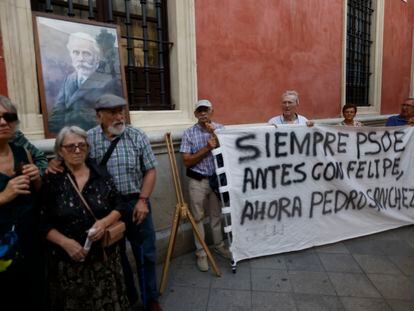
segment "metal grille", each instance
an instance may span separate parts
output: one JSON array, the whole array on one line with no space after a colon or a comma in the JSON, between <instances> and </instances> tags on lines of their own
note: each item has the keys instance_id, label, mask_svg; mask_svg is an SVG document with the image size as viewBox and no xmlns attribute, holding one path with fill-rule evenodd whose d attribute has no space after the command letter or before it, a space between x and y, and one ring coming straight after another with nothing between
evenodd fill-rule
<instances>
[{"instance_id":1,"label":"metal grille","mask_svg":"<svg viewBox=\"0 0 414 311\"><path fill-rule=\"evenodd\" d=\"M370 63L370 57L372 42L372 17L373 15L372 0L348 0L347 17L347 36L346 59L346 102L355 104L358 106L369 106L370 78L372 74Z\"/></svg>"},{"instance_id":2,"label":"metal grille","mask_svg":"<svg viewBox=\"0 0 414 311\"><path fill-rule=\"evenodd\" d=\"M42 0L31 0L32 11L39 11L79 18L94 20L101 22L118 24L121 29L121 56L125 65L125 72L130 110L169 110L174 109L170 99L169 66L169 50L168 33L166 28L167 22L167 15L166 0L66 0L62 1Z\"/></svg>"}]
</instances>

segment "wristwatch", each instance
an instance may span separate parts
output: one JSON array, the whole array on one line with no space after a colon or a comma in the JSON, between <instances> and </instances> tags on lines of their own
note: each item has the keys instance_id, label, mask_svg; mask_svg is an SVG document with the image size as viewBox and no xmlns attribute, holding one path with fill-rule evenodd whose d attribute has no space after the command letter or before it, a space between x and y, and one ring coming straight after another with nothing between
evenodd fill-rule
<instances>
[{"instance_id":1,"label":"wristwatch","mask_svg":"<svg viewBox=\"0 0 414 311\"><path fill-rule=\"evenodd\" d=\"M148 197L141 196L140 195L139 200L142 200L146 203L148 203L149 200Z\"/></svg>"}]
</instances>

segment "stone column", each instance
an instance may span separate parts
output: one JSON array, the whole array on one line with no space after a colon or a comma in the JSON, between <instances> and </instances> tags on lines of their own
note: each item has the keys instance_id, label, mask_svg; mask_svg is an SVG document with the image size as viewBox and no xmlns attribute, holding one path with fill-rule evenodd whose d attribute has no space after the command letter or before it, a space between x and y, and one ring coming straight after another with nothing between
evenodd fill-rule
<instances>
[{"instance_id":1,"label":"stone column","mask_svg":"<svg viewBox=\"0 0 414 311\"><path fill-rule=\"evenodd\" d=\"M20 128L31 138L44 138L42 118L39 111L39 102L34 45L31 8L29 0L0 0L0 27L3 39L4 59L6 70L8 95L17 106L21 123Z\"/></svg>"}]
</instances>

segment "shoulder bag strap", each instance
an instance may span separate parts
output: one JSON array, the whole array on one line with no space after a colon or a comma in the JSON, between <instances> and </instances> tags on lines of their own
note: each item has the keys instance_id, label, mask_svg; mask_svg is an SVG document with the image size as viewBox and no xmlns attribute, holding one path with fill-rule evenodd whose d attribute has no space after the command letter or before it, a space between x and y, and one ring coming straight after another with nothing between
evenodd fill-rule
<instances>
[{"instance_id":1,"label":"shoulder bag strap","mask_svg":"<svg viewBox=\"0 0 414 311\"><path fill-rule=\"evenodd\" d=\"M27 148L23 147L26 153L28 160L30 164L34 164L33 159L31 154L28 150Z\"/></svg>"},{"instance_id":2,"label":"shoulder bag strap","mask_svg":"<svg viewBox=\"0 0 414 311\"><path fill-rule=\"evenodd\" d=\"M112 141L108 149L102 159L99 165L101 166L105 166L109 159L112 153L115 148L121 137L119 136L112 140Z\"/></svg>"},{"instance_id":3,"label":"shoulder bag strap","mask_svg":"<svg viewBox=\"0 0 414 311\"><path fill-rule=\"evenodd\" d=\"M69 173L67 173L67 175L73 187L79 196L84 205L89 212L93 217L96 221L97 219L95 215L90 207L86 201L77 187L75 183Z\"/></svg>"}]
</instances>

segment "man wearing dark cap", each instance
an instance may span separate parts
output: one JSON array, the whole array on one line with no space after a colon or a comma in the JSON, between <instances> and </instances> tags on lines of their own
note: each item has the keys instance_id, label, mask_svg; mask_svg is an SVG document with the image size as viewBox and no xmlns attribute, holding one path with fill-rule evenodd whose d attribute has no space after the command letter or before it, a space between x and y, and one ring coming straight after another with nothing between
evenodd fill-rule
<instances>
[{"instance_id":1,"label":"man wearing dark cap","mask_svg":"<svg viewBox=\"0 0 414 311\"><path fill-rule=\"evenodd\" d=\"M210 218L210 224L213 237L214 247L213 251L230 260L231 254L228 249L224 246L221 222L221 213L218 199L210 185L209 179L215 172L214 162L211 150L218 146L217 139L214 134L214 129L223 128L223 125L211 121L211 117L213 112L213 107L210 101L206 100L200 100L195 104L194 114L198 121L195 125L185 130L183 134L180 150L183 158L184 164L187 168L187 174L189 182L190 208L197 223L197 227L203 240L205 237L204 223L205 213L204 207L207 202ZM195 235L194 236L196 247L196 263L199 270L204 272L208 270L208 261L204 250Z\"/></svg>"},{"instance_id":2,"label":"man wearing dark cap","mask_svg":"<svg viewBox=\"0 0 414 311\"><path fill-rule=\"evenodd\" d=\"M145 284L140 283L142 300L145 305L146 310L161 310L158 300L159 293L157 289L155 268L156 264L155 235L149 199L155 185L156 175L155 167L157 163L148 138L142 130L126 125L126 117L125 112L126 102L123 98L110 94L106 94L99 98L95 106L98 122L101 124L88 131L88 139L90 146L90 156L100 163L111 144L118 140L106 164L107 169L113 178L116 186L122 195L127 206L124 218L127 226L126 237L129 241L136 261L137 270ZM125 250L125 242L121 254L128 295L132 305L137 301L137 292L135 287L133 274Z\"/></svg>"}]
</instances>

